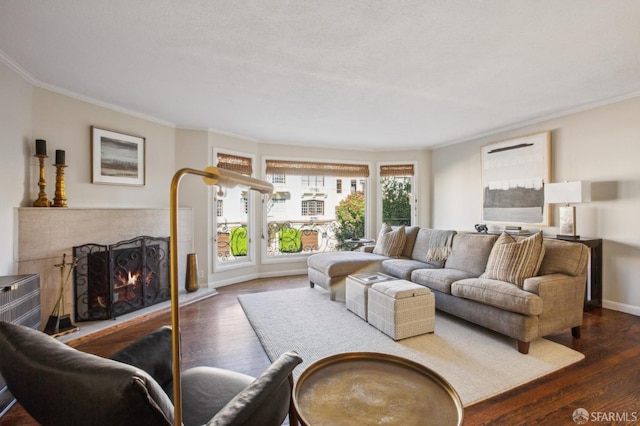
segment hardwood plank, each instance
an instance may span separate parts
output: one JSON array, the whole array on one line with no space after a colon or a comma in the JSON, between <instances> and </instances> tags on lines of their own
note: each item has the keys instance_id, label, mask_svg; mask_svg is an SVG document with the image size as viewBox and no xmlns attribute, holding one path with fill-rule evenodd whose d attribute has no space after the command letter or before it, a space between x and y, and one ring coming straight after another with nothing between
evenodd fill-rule
<instances>
[{"instance_id":1,"label":"hardwood plank","mask_svg":"<svg viewBox=\"0 0 640 426\"><path fill-rule=\"evenodd\" d=\"M572 339L570 329L547 338L584 353L585 360L508 392L466 408L465 413L465 425L513 425L536 424L547 425L574 424L571 415L576 408L584 408L590 412L603 412L636 413L640 419L640 371L637 361L640 357L640 317L604 309L595 309L584 314L581 339ZM183 366L208 365L231 369L255 376L268 366L270 362L237 300L239 294L288 289L308 286L307 275L259 279L220 288L218 295L182 308L181 315ZM170 323L170 314L165 312L128 325L98 338L69 343L81 350L103 356L108 356L138 338L163 325ZM0 421L1 426L28 426L37 424L17 403Z\"/></svg>"}]
</instances>

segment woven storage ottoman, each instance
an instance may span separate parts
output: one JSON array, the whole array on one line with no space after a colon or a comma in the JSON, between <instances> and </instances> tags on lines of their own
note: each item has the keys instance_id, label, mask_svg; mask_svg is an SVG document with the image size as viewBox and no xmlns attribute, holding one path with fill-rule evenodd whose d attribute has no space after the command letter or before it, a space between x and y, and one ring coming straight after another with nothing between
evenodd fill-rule
<instances>
[{"instance_id":1,"label":"woven storage ottoman","mask_svg":"<svg viewBox=\"0 0 640 426\"><path fill-rule=\"evenodd\" d=\"M346 308L367 321L367 312L368 300L367 296L368 290L373 284L391 280L396 280L396 278L390 276L382 273L365 273L349 275L346 279L345 300Z\"/></svg>"},{"instance_id":2,"label":"woven storage ottoman","mask_svg":"<svg viewBox=\"0 0 640 426\"><path fill-rule=\"evenodd\" d=\"M435 297L428 288L403 280L394 280L373 284L368 292L368 322L375 327L395 340L398 340L434 331L435 315Z\"/></svg>"}]
</instances>

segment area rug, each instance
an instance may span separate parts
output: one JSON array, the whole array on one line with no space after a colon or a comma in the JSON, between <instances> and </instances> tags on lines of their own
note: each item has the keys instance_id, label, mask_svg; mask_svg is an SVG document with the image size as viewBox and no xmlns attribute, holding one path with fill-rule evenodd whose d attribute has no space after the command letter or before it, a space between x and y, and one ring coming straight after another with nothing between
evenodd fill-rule
<instances>
[{"instance_id":1,"label":"area rug","mask_svg":"<svg viewBox=\"0 0 640 426\"><path fill-rule=\"evenodd\" d=\"M270 359L274 360L282 353L294 349L304 360L293 373L296 378L314 361L337 353L366 351L387 353L407 358L422 364L443 376L457 391L465 407L509 390L584 359L584 355L562 345L542 338L531 342L529 354L523 355L517 351L515 340L438 311L436 317L435 333L408 338L395 342L348 310L343 303L329 301L329 293L317 288L302 288L298 289L246 294L237 297Z\"/></svg>"}]
</instances>

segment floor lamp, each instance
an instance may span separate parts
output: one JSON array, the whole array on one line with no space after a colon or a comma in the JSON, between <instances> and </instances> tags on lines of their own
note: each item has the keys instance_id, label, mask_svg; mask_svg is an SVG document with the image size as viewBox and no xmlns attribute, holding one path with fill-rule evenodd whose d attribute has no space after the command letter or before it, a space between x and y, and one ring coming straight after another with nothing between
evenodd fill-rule
<instances>
[{"instance_id":1,"label":"floor lamp","mask_svg":"<svg viewBox=\"0 0 640 426\"><path fill-rule=\"evenodd\" d=\"M174 175L171 183L170 200L170 279L171 301L172 333L173 388L174 394L174 424L178 426L182 424L181 368L181 347L179 320L179 295L178 272L178 205L179 185L182 177L189 174L201 176L205 184L212 186L226 187L245 186L252 190L256 190L263 194L271 195L273 191L273 185L265 181L253 178L237 173L218 168L210 165L204 171L188 168L179 169Z\"/></svg>"}]
</instances>

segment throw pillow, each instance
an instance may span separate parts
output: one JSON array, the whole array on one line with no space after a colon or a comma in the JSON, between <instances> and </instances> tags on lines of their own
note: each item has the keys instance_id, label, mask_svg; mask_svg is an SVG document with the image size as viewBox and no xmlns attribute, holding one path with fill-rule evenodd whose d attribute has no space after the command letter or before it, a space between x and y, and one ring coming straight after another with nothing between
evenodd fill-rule
<instances>
[{"instance_id":1,"label":"throw pillow","mask_svg":"<svg viewBox=\"0 0 640 426\"><path fill-rule=\"evenodd\" d=\"M487 264L485 272L481 275L482 278L495 279L512 283L522 287L526 278L535 276L538 272L544 256L544 249L542 232L538 232L530 237L517 242L509 233L503 232L494 245L491 251Z\"/></svg>"},{"instance_id":2,"label":"throw pillow","mask_svg":"<svg viewBox=\"0 0 640 426\"><path fill-rule=\"evenodd\" d=\"M401 254L405 244L406 238L405 227L404 225L394 230L387 224L385 223L378 237L378 240L373 250L373 253L391 257L397 257Z\"/></svg>"}]
</instances>

